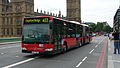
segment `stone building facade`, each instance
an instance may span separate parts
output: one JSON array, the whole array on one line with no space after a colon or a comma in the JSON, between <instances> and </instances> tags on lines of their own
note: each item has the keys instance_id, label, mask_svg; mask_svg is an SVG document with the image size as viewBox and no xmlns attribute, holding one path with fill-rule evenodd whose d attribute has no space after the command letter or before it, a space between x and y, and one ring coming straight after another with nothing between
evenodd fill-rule
<instances>
[{"instance_id":1,"label":"stone building facade","mask_svg":"<svg viewBox=\"0 0 120 68\"><path fill-rule=\"evenodd\" d=\"M65 1L67 2L67 19L73 21L81 22L81 0L69 0Z\"/></svg>"},{"instance_id":2,"label":"stone building facade","mask_svg":"<svg viewBox=\"0 0 120 68\"><path fill-rule=\"evenodd\" d=\"M21 36L22 26L22 17L27 16L34 16L34 0L10 0L12 1L6 0L0 0L0 37L17 37Z\"/></svg>"},{"instance_id":3,"label":"stone building facade","mask_svg":"<svg viewBox=\"0 0 120 68\"><path fill-rule=\"evenodd\" d=\"M81 11L80 4L80 0L67 0L67 17L65 17L62 15L61 14L60 10L58 15L56 14L44 11L45 12L40 11L40 14L37 9L37 12L34 12L34 0L0 0L0 37L20 37L22 32L22 18L26 16L53 16L65 19L72 20L76 21L81 22L81 14L79 13L81 13L80 9Z\"/></svg>"}]
</instances>

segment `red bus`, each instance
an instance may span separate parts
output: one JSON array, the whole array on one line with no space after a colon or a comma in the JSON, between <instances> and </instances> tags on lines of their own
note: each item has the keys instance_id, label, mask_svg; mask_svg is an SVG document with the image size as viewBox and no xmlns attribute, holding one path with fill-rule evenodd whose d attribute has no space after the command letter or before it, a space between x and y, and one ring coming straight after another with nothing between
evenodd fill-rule
<instances>
[{"instance_id":1,"label":"red bus","mask_svg":"<svg viewBox=\"0 0 120 68\"><path fill-rule=\"evenodd\" d=\"M49 16L40 16L36 17L25 17L23 22L22 37L22 52L25 53L46 54L54 54L62 52L66 52L69 49L76 47L82 46L84 44L89 43L92 39L92 35L90 31L90 29L87 25L83 25L78 22L73 21L69 21L53 17Z\"/></svg>"}]
</instances>

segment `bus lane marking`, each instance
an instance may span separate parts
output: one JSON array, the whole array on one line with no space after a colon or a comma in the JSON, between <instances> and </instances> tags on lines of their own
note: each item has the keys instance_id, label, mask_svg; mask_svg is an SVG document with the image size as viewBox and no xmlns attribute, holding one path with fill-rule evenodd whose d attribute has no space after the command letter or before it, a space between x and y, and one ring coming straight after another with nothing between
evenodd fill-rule
<instances>
[{"instance_id":1,"label":"bus lane marking","mask_svg":"<svg viewBox=\"0 0 120 68\"><path fill-rule=\"evenodd\" d=\"M34 58L30 58L26 60L21 61L13 64L2 67L3 68L9 68L22 64L33 60L37 58L38 57Z\"/></svg>"},{"instance_id":2,"label":"bus lane marking","mask_svg":"<svg viewBox=\"0 0 120 68\"><path fill-rule=\"evenodd\" d=\"M102 47L101 53L99 57L98 58L97 65L96 63L96 68L103 68L104 61L106 53L106 49L108 44L108 41L106 45L105 43Z\"/></svg>"}]
</instances>

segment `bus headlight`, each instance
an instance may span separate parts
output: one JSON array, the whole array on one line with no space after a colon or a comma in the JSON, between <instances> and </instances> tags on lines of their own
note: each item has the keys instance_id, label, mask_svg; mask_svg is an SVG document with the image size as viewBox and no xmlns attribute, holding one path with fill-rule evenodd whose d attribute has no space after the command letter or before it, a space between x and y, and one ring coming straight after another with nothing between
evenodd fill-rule
<instances>
[{"instance_id":1,"label":"bus headlight","mask_svg":"<svg viewBox=\"0 0 120 68\"><path fill-rule=\"evenodd\" d=\"M39 47L44 47L44 44L39 44Z\"/></svg>"},{"instance_id":2,"label":"bus headlight","mask_svg":"<svg viewBox=\"0 0 120 68\"><path fill-rule=\"evenodd\" d=\"M22 50L28 50L26 48L22 48Z\"/></svg>"},{"instance_id":3,"label":"bus headlight","mask_svg":"<svg viewBox=\"0 0 120 68\"><path fill-rule=\"evenodd\" d=\"M52 51L54 49L52 48L47 48L49 49L45 49L45 51Z\"/></svg>"}]
</instances>

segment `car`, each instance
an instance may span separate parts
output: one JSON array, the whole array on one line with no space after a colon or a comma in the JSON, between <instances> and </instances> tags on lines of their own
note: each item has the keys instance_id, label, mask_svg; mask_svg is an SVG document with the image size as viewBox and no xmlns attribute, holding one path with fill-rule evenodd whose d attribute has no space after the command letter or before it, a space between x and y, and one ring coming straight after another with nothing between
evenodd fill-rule
<instances>
[{"instance_id":1,"label":"car","mask_svg":"<svg viewBox=\"0 0 120 68\"><path fill-rule=\"evenodd\" d=\"M108 36L109 34L110 33L105 33L104 36Z\"/></svg>"}]
</instances>

